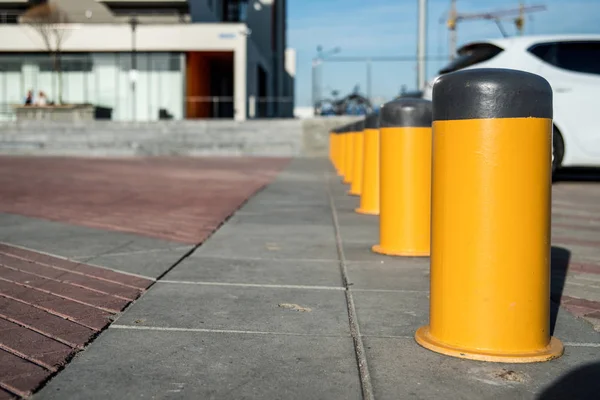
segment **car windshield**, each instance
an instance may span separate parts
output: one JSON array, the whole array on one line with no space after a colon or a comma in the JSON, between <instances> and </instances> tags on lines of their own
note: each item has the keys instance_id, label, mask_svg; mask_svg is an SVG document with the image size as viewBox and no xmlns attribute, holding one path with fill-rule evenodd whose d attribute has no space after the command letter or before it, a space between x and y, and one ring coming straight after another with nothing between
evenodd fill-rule
<instances>
[{"instance_id":1,"label":"car windshield","mask_svg":"<svg viewBox=\"0 0 600 400\"><path fill-rule=\"evenodd\" d=\"M487 43L479 43L465 46L459 49L457 53L457 57L452 60L448 65L439 71L440 74L443 74L456 71L460 69L486 61L494 57L503 51L500 47Z\"/></svg>"}]
</instances>

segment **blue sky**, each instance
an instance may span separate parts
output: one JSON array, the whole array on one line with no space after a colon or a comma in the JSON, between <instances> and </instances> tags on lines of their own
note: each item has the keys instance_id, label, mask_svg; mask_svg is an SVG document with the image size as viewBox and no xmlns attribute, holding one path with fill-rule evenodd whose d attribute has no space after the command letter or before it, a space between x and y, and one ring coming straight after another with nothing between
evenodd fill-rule
<instances>
[{"instance_id":1,"label":"blue sky","mask_svg":"<svg viewBox=\"0 0 600 400\"><path fill-rule=\"evenodd\" d=\"M321 44L325 50L338 46L342 49L338 56L416 56L417 22L417 0L288 0L288 46L297 49L296 106L309 106L311 97L311 61L316 53L316 47ZM600 0L527 0L526 5L545 4L548 10L530 14L526 19L525 34L582 33L600 33ZM372 95L388 99L398 94L403 84L410 90L416 88L416 63L412 62L375 62L372 67ZM362 93L366 92L366 65L362 63L326 63L323 67L323 92L325 96L333 90L338 90L342 95L351 92L354 86L358 84ZM428 0L428 40L427 55L432 56L444 56L448 54L448 33L445 24L439 21L448 11L451 0ZM501 37L500 31L492 21L468 21L457 24L458 45L472 40ZM518 7L519 0L457 0L458 12L479 12ZM444 65L444 61L430 62L427 67L427 76L431 77ZM509 19L502 22L506 31L511 35L515 33L514 25Z\"/></svg>"}]
</instances>

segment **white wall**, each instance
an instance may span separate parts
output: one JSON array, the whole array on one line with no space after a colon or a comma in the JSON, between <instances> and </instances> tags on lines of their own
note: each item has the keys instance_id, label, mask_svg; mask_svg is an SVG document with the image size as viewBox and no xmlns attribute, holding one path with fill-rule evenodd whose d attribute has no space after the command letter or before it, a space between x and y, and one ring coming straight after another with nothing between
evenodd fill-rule
<instances>
[{"instance_id":1,"label":"white wall","mask_svg":"<svg viewBox=\"0 0 600 400\"><path fill-rule=\"evenodd\" d=\"M178 24L156 25L139 25L136 32L136 50L141 51L232 51L245 47L246 38L245 34L246 26L241 24ZM131 51L132 43L132 33L129 25L119 24L71 24L68 29L68 36L61 50L67 52ZM40 35L35 29L27 25L15 24L17 25L0 25L0 52L47 52Z\"/></svg>"}]
</instances>

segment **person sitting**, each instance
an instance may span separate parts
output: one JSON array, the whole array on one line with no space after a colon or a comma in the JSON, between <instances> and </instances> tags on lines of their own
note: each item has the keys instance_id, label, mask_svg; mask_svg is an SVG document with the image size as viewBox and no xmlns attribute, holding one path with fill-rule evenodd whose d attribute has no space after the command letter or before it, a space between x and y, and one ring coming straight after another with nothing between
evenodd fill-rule
<instances>
[{"instance_id":1,"label":"person sitting","mask_svg":"<svg viewBox=\"0 0 600 400\"><path fill-rule=\"evenodd\" d=\"M47 98L44 92L43 91L39 91L38 99L37 100L36 105L39 106L46 106L48 102L47 103Z\"/></svg>"},{"instance_id":2,"label":"person sitting","mask_svg":"<svg viewBox=\"0 0 600 400\"><path fill-rule=\"evenodd\" d=\"M32 90L28 90L24 105L32 105L34 101L33 97L33 93Z\"/></svg>"}]
</instances>

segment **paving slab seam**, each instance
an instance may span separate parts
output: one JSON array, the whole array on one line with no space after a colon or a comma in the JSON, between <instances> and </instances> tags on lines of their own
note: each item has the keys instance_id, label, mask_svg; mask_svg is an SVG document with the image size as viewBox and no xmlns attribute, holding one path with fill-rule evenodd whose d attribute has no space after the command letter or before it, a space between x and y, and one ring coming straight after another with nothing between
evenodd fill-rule
<instances>
[{"instance_id":1,"label":"paving slab seam","mask_svg":"<svg viewBox=\"0 0 600 400\"><path fill-rule=\"evenodd\" d=\"M110 309L78 300L70 297L69 296L65 296L43 289L29 285L17 282L0 277L0 280L7 282L30 289L51 295L67 300L71 301L91 307L113 314L119 312L123 310Z\"/></svg>"},{"instance_id":2,"label":"paving slab seam","mask_svg":"<svg viewBox=\"0 0 600 400\"><path fill-rule=\"evenodd\" d=\"M0 313L0 318L35 332L41 335L56 341L74 349L82 349L85 347L65 340L45 332L30 325L14 319Z\"/></svg>"},{"instance_id":3,"label":"paving slab seam","mask_svg":"<svg viewBox=\"0 0 600 400\"><path fill-rule=\"evenodd\" d=\"M0 382L0 388L4 389L4 390L22 398L26 398L30 396L32 392L24 392L16 388L6 384Z\"/></svg>"},{"instance_id":4,"label":"paving slab seam","mask_svg":"<svg viewBox=\"0 0 600 400\"><path fill-rule=\"evenodd\" d=\"M300 263L305 262L309 263L313 262L317 263L324 262L338 263L340 261L336 259L295 259L293 258L271 259L259 257L241 257L229 256L215 255L212 254L208 255L198 255L194 257L199 259L203 258L210 259L229 260L238 261L238 260L259 261L268 261L287 262L291 262Z\"/></svg>"},{"instance_id":5,"label":"paving slab seam","mask_svg":"<svg viewBox=\"0 0 600 400\"><path fill-rule=\"evenodd\" d=\"M56 372L57 368L50 365L42 361L36 359L16 350L9 347L1 343L0 344L0 349L6 352L14 355L22 359L39 366L51 372Z\"/></svg>"},{"instance_id":6,"label":"paving slab seam","mask_svg":"<svg viewBox=\"0 0 600 400\"><path fill-rule=\"evenodd\" d=\"M69 321L73 323L89 329L95 332L99 332L99 329L93 327L79 321L67 315L60 313L48 308L13 297L0 292L0 297L6 298L35 308L64 319Z\"/></svg>"},{"instance_id":7,"label":"paving slab seam","mask_svg":"<svg viewBox=\"0 0 600 400\"><path fill-rule=\"evenodd\" d=\"M99 268L122 274L127 275L134 277L145 279L155 282L156 278L149 276L133 273L126 271L99 265L88 262L82 259L72 258L74 259L65 259L71 261L75 260L77 261L81 261L83 264L98 268ZM125 284L121 284L126 286L135 288L135 286ZM106 255L102 257L110 256L111 255ZM91 276L96 277L92 275Z\"/></svg>"},{"instance_id":8,"label":"paving slab seam","mask_svg":"<svg viewBox=\"0 0 600 400\"><path fill-rule=\"evenodd\" d=\"M156 283L163 284L171 284L194 285L219 286L245 287L268 288L297 289L320 290L346 290L342 287L322 286L298 285L265 284L240 283L218 282L192 281L166 280L161 280Z\"/></svg>"},{"instance_id":9,"label":"paving slab seam","mask_svg":"<svg viewBox=\"0 0 600 400\"><path fill-rule=\"evenodd\" d=\"M86 273L56 266L51 265L40 261L32 260L26 258L11 254L1 253L3 255L14 259L21 260L43 266L52 269L57 270L98 280L133 289L142 290L138 287L137 287L113 280L101 277L96 276ZM7 266L1 263L2 266L9 268L17 269L23 272L27 272L16 268ZM78 261L82 261L82 264L91 265L82 260L76 260ZM71 259L65 259L65 261L74 261ZM37 250L24 249L23 250L35 251ZM107 268L96 266L99 268ZM41 275L42 278L46 276ZM146 279L152 279L151 277ZM114 271L117 272L122 272L120 271Z\"/></svg>"},{"instance_id":10,"label":"paving slab seam","mask_svg":"<svg viewBox=\"0 0 600 400\"><path fill-rule=\"evenodd\" d=\"M364 292L385 293L429 293L429 291L427 290L414 290L392 289L368 289L356 288L352 288L353 293L354 292Z\"/></svg>"},{"instance_id":11,"label":"paving slab seam","mask_svg":"<svg viewBox=\"0 0 600 400\"><path fill-rule=\"evenodd\" d=\"M569 342L566 342L562 343L566 346L577 347L599 347L600 349L600 343L585 343Z\"/></svg>"},{"instance_id":12,"label":"paving slab seam","mask_svg":"<svg viewBox=\"0 0 600 400\"><path fill-rule=\"evenodd\" d=\"M142 250L134 250L126 252L112 252L108 254L95 255L91 255L77 256L71 259L85 262L86 264L90 264L86 261L90 261L98 257L107 257L118 256L139 254L152 253L164 252L169 251L176 251L188 249L191 246L188 245L169 248L162 248ZM131 275L136 275L138 274L128 273Z\"/></svg>"},{"instance_id":13,"label":"paving slab seam","mask_svg":"<svg viewBox=\"0 0 600 400\"><path fill-rule=\"evenodd\" d=\"M0 240L0 245L14 247L26 251L34 251L40 254L59 259L66 261L72 261L74 260L83 262L81 264L89 265L98 268L136 277L138 277L154 281L155 278L137 274L125 271L115 269L103 266L92 264L83 260L78 257L69 258L58 255L53 254L39 250L33 250L29 248L10 243L2 242ZM101 254L93 257L92 259L98 257L112 255L110 254ZM46 265L46 264L33 260L27 260L39 264ZM101 279L93 275L89 275L97 279ZM185 246L186 248L190 246ZM2 253L8 255L7 253ZM71 272L75 272L70 270L69 270ZM107 280L111 282L111 280ZM12 255L11 256L16 257Z\"/></svg>"},{"instance_id":14,"label":"paving slab seam","mask_svg":"<svg viewBox=\"0 0 600 400\"><path fill-rule=\"evenodd\" d=\"M367 362L365 349L360 332L356 310L351 288L348 277L347 267L346 263L336 206L331 187L331 174L326 171L324 176L333 222L340 269L343 284L345 288L345 293L350 331L353 341L358 367L359 376L362 390L363 400L374 400L374 396L370 374Z\"/></svg>"},{"instance_id":15,"label":"paving slab seam","mask_svg":"<svg viewBox=\"0 0 600 400\"><path fill-rule=\"evenodd\" d=\"M152 331L183 332L209 333L232 334L266 335L281 336L319 337L340 338L345 338L352 337L349 335L329 335L305 333L283 332L256 331L246 330L211 329L203 328L185 328L169 327L147 326L135 326L114 324L109 327L111 329L131 330Z\"/></svg>"},{"instance_id":16,"label":"paving slab seam","mask_svg":"<svg viewBox=\"0 0 600 400\"><path fill-rule=\"evenodd\" d=\"M92 292L104 295L108 297L113 297L122 300L127 301L131 301L135 299L133 299L110 293L104 291L80 284L75 283L46 276L35 273L17 268L8 266L0 263L0 266L11 270L41 278L60 283L88 290Z\"/></svg>"}]
</instances>

